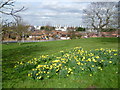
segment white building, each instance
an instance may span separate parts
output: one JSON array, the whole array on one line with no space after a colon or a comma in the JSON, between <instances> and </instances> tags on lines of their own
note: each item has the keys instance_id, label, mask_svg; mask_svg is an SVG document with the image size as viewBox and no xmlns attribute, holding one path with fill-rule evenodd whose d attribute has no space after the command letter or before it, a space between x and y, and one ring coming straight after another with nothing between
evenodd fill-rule
<instances>
[{"instance_id":1,"label":"white building","mask_svg":"<svg viewBox=\"0 0 120 90\"><path fill-rule=\"evenodd\" d=\"M36 30L40 30L41 28L41 26L34 26Z\"/></svg>"},{"instance_id":2,"label":"white building","mask_svg":"<svg viewBox=\"0 0 120 90\"><path fill-rule=\"evenodd\" d=\"M55 26L55 30L67 31L67 28L69 27L65 26L63 28L60 24L59 26Z\"/></svg>"}]
</instances>

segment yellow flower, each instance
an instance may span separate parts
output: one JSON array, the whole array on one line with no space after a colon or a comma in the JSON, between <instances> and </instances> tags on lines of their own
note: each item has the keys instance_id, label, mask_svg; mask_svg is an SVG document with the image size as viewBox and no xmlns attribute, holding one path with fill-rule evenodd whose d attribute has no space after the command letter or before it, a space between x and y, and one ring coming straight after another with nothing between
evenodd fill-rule
<instances>
[{"instance_id":1,"label":"yellow flower","mask_svg":"<svg viewBox=\"0 0 120 90\"><path fill-rule=\"evenodd\" d=\"M84 59L81 60L84 61Z\"/></svg>"},{"instance_id":2,"label":"yellow flower","mask_svg":"<svg viewBox=\"0 0 120 90\"><path fill-rule=\"evenodd\" d=\"M38 77L37 78L37 79L41 79L43 77L40 76Z\"/></svg>"},{"instance_id":3,"label":"yellow flower","mask_svg":"<svg viewBox=\"0 0 120 90\"><path fill-rule=\"evenodd\" d=\"M99 56L96 56L96 58L99 58Z\"/></svg>"},{"instance_id":4,"label":"yellow flower","mask_svg":"<svg viewBox=\"0 0 120 90\"><path fill-rule=\"evenodd\" d=\"M85 57L81 58L84 59L85 59Z\"/></svg>"},{"instance_id":5,"label":"yellow flower","mask_svg":"<svg viewBox=\"0 0 120 90\"><path fill-rule=\"evenodd\" d=\"M19 64L24 64L22 62Z\"/></svg>"},{"instance_id":6,"label":"yellow flower","mask_svg":"<svg viewBox=\"0 0 120 90\"><path fill-rule=\"evenodd\" d=\"M48 75L50 72L47 72Z\"/></svg>"},{"instance_id":7,"label":"yellow flower","mask_svg":"<svg viewBox=\"0 0 120 90\"><path fill-rule=\"evenodd\" d=\"M113 54L116 55L117 55L117 53Z\"/></svg>"},{"instance_id":8,"label":"yellow flower","mask_svg":"<svg viewBox=\"0 0 120 90\"><path fill-rule=\"evenodd\" d=\"M37 72L36 75L39 75Z\"/></svg>"},{"instance_id":9,"label":"yellow flower","mask_svg":"<svg viewBox=\"0 0 120 90\"><path fill-rule=\"evenodd\" d=\"M57 72L59 69L56 69Z\"/></svg>"},{"instance_id":10,"label":"yellow flower","mask_svg":"<svg viewBox=\"0 0 120 90\"><path fill-rule=\"evenodd\" d=\"M81 69L84 70L84 68Z\"/></svg>"},{"instance_id":11,"label":"yellow flower","mask_svg":"<svg viewBox=\"0 0 120 90\"><path fill-rule=\"evenodd\" d=\"M75 69L75 67L72 68Z\"/></svg>"},{"instance_id":12,"label":"yellow flower","mask_svg":"<svg viewBox=\"0 0 120 90\"><path fill-rule=\"evenodd\" d=\"M28 76L31 76L29 73Z\"/></svg>"},{"instance_id":13,"label":"yellow flower","mask_svg":"<svg viewBox=\"0 0 120 90\"><path fill-rule=\"evenodd\" d=\"M61 51L59 52L63 52L65 51Z\"/></svg>"},{"instance_id":14,"label":"yellow flower","mask_svg":"<svg viewBox=\"0 0 120 90\"><path fill-rule=\"evenodd\" d=\"M103 48L99 49L102 50L103 50Z\"/></svg>"},{"instance_id":15,"label":"yellow flower","mask_svg":"<svg viewBox=\"0 0 120 90\"><path fill-rule=\"evenodd\" d=\"M73 72L70 73L73 74Z\"/></svg>"},{"instance_id":16,"label":"yellow flower","mask_svg":"<svg viewBox=\"0 0 120 90\"><path fill-rule=\"evenodd\" d=\"M60 62L60 60L53 60L55 61L51 61L54 62Z\"/></svg>"},{"instance_id":17,"label":"yellow flower","mask_svg":"<svg viewBox=\"0 0 120 90\"><path fill-rule=\"evenodd\" d=\"M109 61L109 63L112 63L112 61Z\"/></svg>"},{"instance_id":18,"label":"yellow flower","mask_svg":"<svg viewBox=\"0 0 120 90\"><path fill-rule=\"evenodd\" d=\"M36 69L31 69L34 71Z\"/></svg>"},{"instance_id":19,"label":"yellow flower","mask_svg":"<svg viewBox=\"0 0 120 90\"><path fill-rule=\"evenodd\" d=\"M89 59L88 57L88 61L91 61L90 57Z\"/></svg>"},{"instance_id":20,"label":"yellow flower","mask_svg":"<svg viewBox=\"0 0 120 90\"><path fill-rule=\"evenodd\" d=\"M36 58L33 59L36 60Z\"/></svg>"},{"instance_id":21,"label":"yellow flower","mask_svg":"<svg viewBox=\"0 0 120 90\"><path fill-rule=\"evenodd\" d=\"M73 71L71 70L73 69L69 68L70 71Z\"/></svg>"},{"instance_id":22,"label":"yellow flower","mask_svg":"<svg viewBox=\"0 0 120 90\"><path fill-rule=\"evenodd\" d=\"M62 57L55 57L59 59Z\"/></svg>"},{"instance_id":23,"label":"yellow flower","mask_svg":"<svg viewBox=\"0 0 120 90\"><path fill-rule=\"evenodd\" d=\"M79 65L80 65L80 62L76 63Z\"/></svg>"},{"instance_id":24,"label":"yellow flower","mask_svg":"<svg viewBox=\"0 0 120 90\"><path fill-rule=\"evenodd\" d=\"M98 69L101 69L101 67L98 67Z\"/></svg>"},{"instance_id":25,"label":"yellow flower","mask_svg":"<svg viewBox=\"0 0 120 90\"><path fill-rule=\"evenodd\" d=\"M62 66L62 64L59 64L59 66Z\"/></svg>"},{"instance_id":26,"label":"yellow flower","mask_svg":"<svg viewBox=\"0 0 120 90\"><path fill-rule=\"evenodd\" d=\"M92 74L89 75L92 76Z\"/></svg>"},{"instance_id":27,"label":"yellow flower","mask_svg":"<svg viewBox=\"0 0 120 90\"><path fill-rule=\"evenodd\" d=\"M101 62L104 62L104 60L101 60Z\"/></svg>"},{"instance_id":28,"label":"yellow flower","mask_svg":"<svg viewBox=\"0 0 120 90\"><path fill-rule=\"evenodd\" d=\"M81 65L84 65L82 62Z\"/></svg>"},{"instance_id":29,"label":"yellow flower","mask_svg":"<svg viewBox=\"0 0 120 90\"><path fill-rule=\"evenodd\" d=\"M91 66L94 67L94 65Z\"/></svg>"},{"instance_id":30,"label":"yellow flower","mask_svg":"<svg viewBox=\"0 0 120 90\"><path fill-rule=\"evenodd\" d=\"M67 72L70 73L70 71Z\"/></svg>"}]
</instances>

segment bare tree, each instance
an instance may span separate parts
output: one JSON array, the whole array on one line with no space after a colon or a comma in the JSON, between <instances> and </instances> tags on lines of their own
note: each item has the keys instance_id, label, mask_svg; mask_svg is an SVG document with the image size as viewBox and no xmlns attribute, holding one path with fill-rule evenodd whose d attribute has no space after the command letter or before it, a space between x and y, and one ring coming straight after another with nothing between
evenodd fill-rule
<instances>
[{"instance_id":1,"label":"bare tree","mask_svg":"<svg viewBox=\"0 0 120 90\"><path fill-rule=\"evenodd\" d=\"M15 0L1 0L0 3L0 16L1 14L0 19L0 37L5 37L1 35L4 34L2 35L7 35L5 33L9 34L8 35L8 37L10 33L8 32L12 32L8 30L11 30L9 26L11 23L16 23L18 26L18 22L20 21L17 21L21 19L21 17L16 13L26 10L26 8L24 6L19 9L15 9L15 5L13 4L15 4ZM5 15L12 16L15 21L16 22L8 22L10 21L3 19L5 18L1 16Z\"/></svg>"},{"instance_id":2,"label":"bare tree","mask_svg":"<svg viewBox=\"0 0 120 90\"><path fill-rule=\"evenodd\" d=\"M0 2L0 12L1 14L10 15L16 20L18 18L19 18L21 17L17 15L17 13L23 11L27 9L23 6L22 8L16 10L14 7L14 5L15 1L13 0L3 0L1 1Z\"/></svg>"},{"instance_id":3,"label":"bare tree","mask_svg":"<svg viewBox=\"0 0 120 90\"><path fill-rule=\"evenodd\" d=\"M11 38L11 36L16 38L17 41L22 39L22 36L24 39L25 36L29 34L28 28L29 26L20 19L18 19L17 22L12 22L8 24L3 25L3 38L2 39L4 40L10 38Z\"/></svg>"},{"instance_id":4,"label":"bare tree","mask_svg":"<svg viewBox=\"0 0 120 90\"><path fill-rule=\"evenodd\" d=\"M94 30L98 30L96 31L101 32L102 29L105 28L112 27L116 27L118 25L116 20L118 19L116 19L117 15L117 9L116 7L117 3L109 2L92 2L88 7L88 8L83 10L84 15L83 18L83 22L88 26L92 28L94 28Z\"/></svg>"}]
</instances>

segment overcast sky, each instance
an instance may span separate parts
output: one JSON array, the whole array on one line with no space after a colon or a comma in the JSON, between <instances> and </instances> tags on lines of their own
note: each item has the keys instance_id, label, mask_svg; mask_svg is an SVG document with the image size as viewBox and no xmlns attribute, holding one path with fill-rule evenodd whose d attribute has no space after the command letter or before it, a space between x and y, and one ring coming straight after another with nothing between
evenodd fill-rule
<instances>
[{"instance_id":1,"label":"overcast sky","mask_svg":"<svg viewBox=\"0 0 120 90\"><path fill-rule=\"evenodd\" d=\"M79 0L16 0L15 5L16 8L20 8L20 7L24 6L29 9L25 10L27 11L21 12L20 11L19 15L22 16L23 20L27 23L31 25L47 25L45 24L54 25L63 25L61 26L65 25L74 26L82 25L82 18L83 12L82 14L83 9L85 9L88 5L89 4L94 1L99 1L97 0L89 0L89 1L88 3L88 0L81 0L83 1ZM111 1L118 1L116 0L108 0ZM106 0L101 0L104 1Z\"/></svg>"}]
</instances>

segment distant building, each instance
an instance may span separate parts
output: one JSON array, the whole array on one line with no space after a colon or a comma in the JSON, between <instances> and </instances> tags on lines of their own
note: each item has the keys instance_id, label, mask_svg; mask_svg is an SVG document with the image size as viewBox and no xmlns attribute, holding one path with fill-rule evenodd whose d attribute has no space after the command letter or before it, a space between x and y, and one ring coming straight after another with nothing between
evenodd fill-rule
<instances>
[{"instance_id":1,"label":"distant building","mask_svg":"<svg viewBox=\"0 0 120 90\"><path fill-rule=\"evenodd\" d=\"M35 30L40 30L41 28L41 26L34 26L35 28Z\"/></svg>"},{"instance_id":2,"label":"distant building","mask_svg":"<svg viewBox=\"0 0 120 90\"><path fill-rule=\"evenodd\" d=\"M29 26L28 29L28 31L35 31L35 27L33 26Z\"/></svg>"},{"instance_id":3,"label":"distant building","mask_svg":"<svg viewBox=\"0 0 120 90\"><path fill-rule=\"evenodd\" d=\"M67 31L67 26L61 27L62 26L57 26L56 25L55 30L57 30L60 31L58 30L63 31Z\"/></svg>"}]
</instances>

